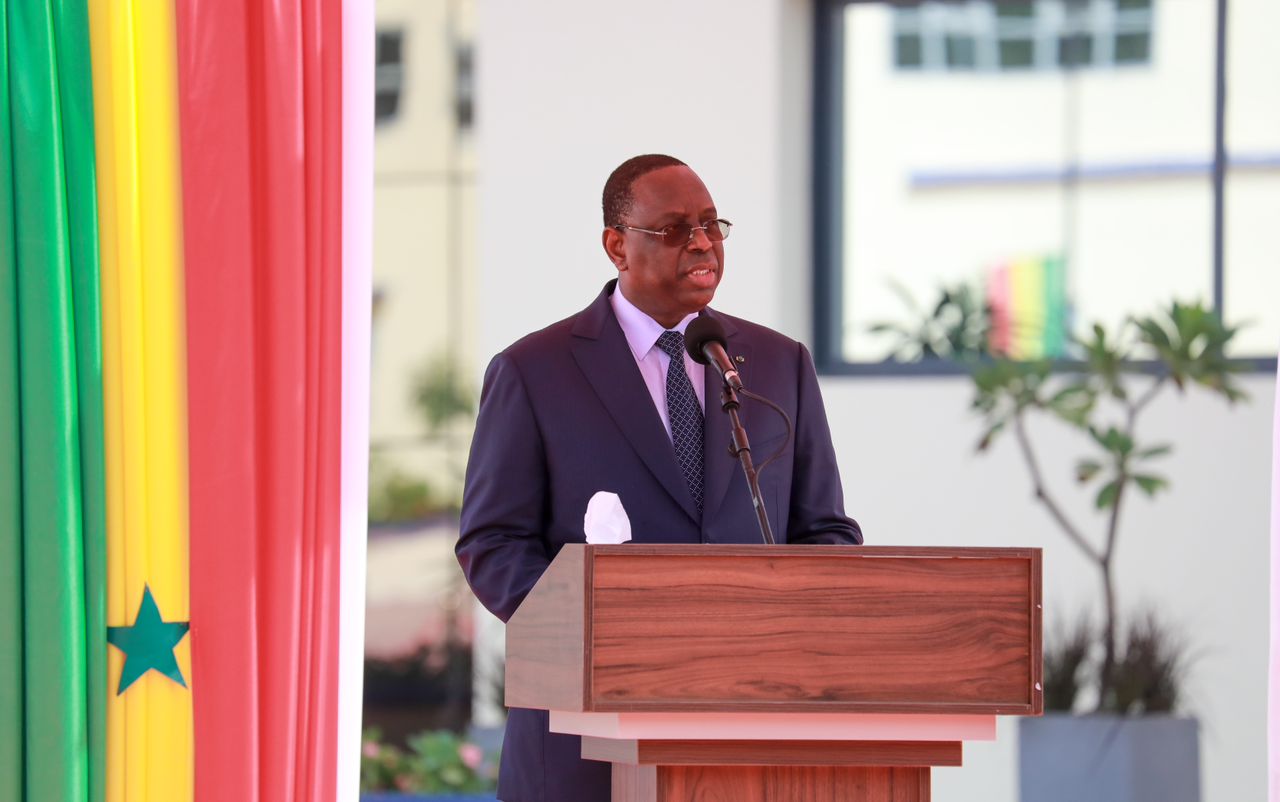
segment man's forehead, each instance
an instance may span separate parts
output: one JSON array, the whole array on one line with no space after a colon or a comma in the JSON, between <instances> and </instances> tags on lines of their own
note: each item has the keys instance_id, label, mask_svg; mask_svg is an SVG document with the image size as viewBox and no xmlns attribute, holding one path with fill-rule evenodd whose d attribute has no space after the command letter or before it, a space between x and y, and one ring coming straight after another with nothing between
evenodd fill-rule
<instances>
[{"instance_id":1,"label":"man's forehead","mask_svg":"<svg viewBox=\"0 0 1280 802\"><path fill-rule=\"evenodd\" d=\"M635 207L641 208L652 214L683 214L691 211L695 212L714 211L714 204L708 189L695 172L685 166L671 166L652 171L637 179L633 185L632 192Z\"/></svg>"}]
</instances>

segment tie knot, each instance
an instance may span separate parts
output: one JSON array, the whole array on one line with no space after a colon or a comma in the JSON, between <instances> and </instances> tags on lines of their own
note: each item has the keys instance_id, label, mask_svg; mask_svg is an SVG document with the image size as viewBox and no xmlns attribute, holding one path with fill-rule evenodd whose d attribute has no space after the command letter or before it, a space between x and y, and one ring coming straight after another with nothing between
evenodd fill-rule
<instances>
[{"instance_id":1,"label":"tie knot","mask_svg":"<svg viewBox=\"0 0 1280 802\"><path fill-rule=\"evenodd\" d=\"M673 359L680 358L685 349L684 337L679 331L669 330L663 332L656 341L656 345Z\"/></svg>"}]
</instances>

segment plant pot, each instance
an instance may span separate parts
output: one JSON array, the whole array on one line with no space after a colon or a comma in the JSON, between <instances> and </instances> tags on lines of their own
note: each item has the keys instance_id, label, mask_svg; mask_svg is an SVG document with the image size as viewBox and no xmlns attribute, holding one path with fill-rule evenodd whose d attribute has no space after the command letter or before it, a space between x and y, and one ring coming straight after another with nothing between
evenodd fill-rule
<instances>
[{"instance_id":1,"label":"plant pot","mask_svg":"<svg viewBox=\"0 0 1280 802\"><path fill-rule=\"evenodd\" d=\"M1043 717L1019 720L1019 764L1020 802L1200 802L1200 781L1197 720L1191 718L1163 715L1124 717L1107 714L1077 715L1047 712Z\"/></svg>"}]
</instances>

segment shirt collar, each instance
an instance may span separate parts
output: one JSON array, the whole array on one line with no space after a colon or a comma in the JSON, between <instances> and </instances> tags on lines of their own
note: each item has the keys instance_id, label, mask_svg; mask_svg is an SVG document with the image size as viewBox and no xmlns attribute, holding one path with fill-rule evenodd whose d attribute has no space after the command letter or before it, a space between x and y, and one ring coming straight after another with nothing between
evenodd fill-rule
<instances>
[{"instance_id":1,"label":"shirt collar","mask_svg":"<svg viewBox=\"0 0 1280 802\"><path fill-rule=\"evenodd\" d=\"M667 329L627 300L618 285L610 297L610 303L634 357L638 361L643 359L654 346L659 336ZM673 329L683 334L689 323L699 314L695 312L684 317Z\"/></svg>"}]
</instances>

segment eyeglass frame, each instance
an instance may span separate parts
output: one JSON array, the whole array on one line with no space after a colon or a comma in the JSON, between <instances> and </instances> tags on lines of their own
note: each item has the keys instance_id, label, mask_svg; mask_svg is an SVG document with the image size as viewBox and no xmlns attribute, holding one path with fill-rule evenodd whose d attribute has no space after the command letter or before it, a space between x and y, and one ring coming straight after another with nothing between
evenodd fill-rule
<instances>
[{"instance_id":1,"label":"eyeglass frame","mask_svg":"<svg viewBox=\"0 0 1280 802\"><path fill-rule=\"evenodd\" d=\"M615 224L611 227L616 230L630 230L664 237L664 243L669 247L686 247L693 240L694 232L701 230L710 242L723 242L729 235L734 223L722 218L715 218L697 226L690 226L689 236L684 242L674 244L666 243L667 230L679 226L688 225L684 223L669 224L662 229L654 230L623 224ZM710 237L709 232L711 224L722 224L727 227L722 237L718 240Z\"/></svg>"}]
</instances>

